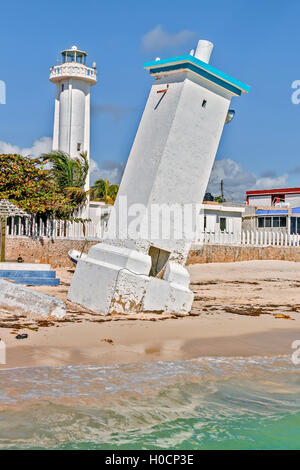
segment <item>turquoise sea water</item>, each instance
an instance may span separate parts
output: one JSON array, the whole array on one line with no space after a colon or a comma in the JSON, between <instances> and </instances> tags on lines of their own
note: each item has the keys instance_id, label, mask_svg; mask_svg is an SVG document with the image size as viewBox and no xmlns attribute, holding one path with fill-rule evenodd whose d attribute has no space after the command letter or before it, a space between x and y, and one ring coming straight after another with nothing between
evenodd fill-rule
<instances>
[{"instance_id":1,"label":"turquoise sea water","mask_svg":"<svg viewBox=\"0 0 300 470\"><path fill-rule=\"evenodd\" d=\"M185 361L129 364L104 367L46 367L0 370L0 449L16 448L85 449L300 449L300 368L292 364L289 357L272 358L209 358Z\"/></svg>"}]
</instances>

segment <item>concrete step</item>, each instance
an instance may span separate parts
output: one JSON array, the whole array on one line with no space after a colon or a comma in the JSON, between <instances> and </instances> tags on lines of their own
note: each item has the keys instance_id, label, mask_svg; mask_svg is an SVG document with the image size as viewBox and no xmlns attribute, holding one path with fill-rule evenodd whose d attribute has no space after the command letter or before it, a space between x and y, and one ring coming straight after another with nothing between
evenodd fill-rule
<instances>
[{"instance_id":1,"label":"concrete step","mask_svg":"<svg viewBox=\"0 0 300 470\"><path fill-rule=\"evenodd\" d=\"M7 279L13 281L17 284L21 284L31 286L38 285L42 285L55 286L60 284L60 280L56 278L56 271L52 270L38 269L0 269L0 278Z\"/></svg>"},{"instance_id":2,"label":"concrete step","mask_svg":"<svg viewBox=\"0 0 300 470\"><path fill-rule=\"evenodd\" d=\"M34 277L41 278L55 278L56 276L56 272L54 271L40 271L20 270L0 270L0 278L10 278L21 277L25 277L36 278Z\"/></svg>"},{"instance_id":3,"label":"concrete step","mask_svg":"<svg viewBox=\"0 0 300 470\"><path fill-rule=\"evenodd\" d=\"M43 286L41 285L50 286L56 286L60 284L60 279L56 278L48 278L50 279L44 278L35 278L37 277L31 278L19 278L15 277L17 278L10 278L10 280L12 280L17 284L21 284L29 286Z\"/></svg>"}]
</instances>

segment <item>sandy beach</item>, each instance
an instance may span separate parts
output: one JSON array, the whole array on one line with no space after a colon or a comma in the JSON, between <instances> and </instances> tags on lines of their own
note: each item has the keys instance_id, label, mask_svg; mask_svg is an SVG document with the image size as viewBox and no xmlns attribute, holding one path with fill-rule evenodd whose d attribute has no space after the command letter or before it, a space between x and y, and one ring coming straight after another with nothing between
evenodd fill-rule
<instances>
[{"instance_id":1,"label":"sandy beach","mask_svg":"<svg viewBox=\"0 0 300 470\"><path fill-rule=\"evenodd\" d=\"M292 353L291 343L300 338L300 263L284 261L249 261L236 263L214 263L188 266L191 276L191 289L196 293L191 316L186 317L171 315L139 315L105 317L96 315L68 302L68 316L62 321L46 321L27 318L17 313L0 311L0 338L7 343L7 363L5 368L43 365L48 366L73 365L105 365L143 361L168 361L194 358L204 356L224 356L231 357L288 355ZM35 289L66 301L68 287L72 277L72 270L62 269L56 272L61 279L61 285L57 287L39 287ZM17 332L27 333L29 338L22 340L15 339Z\"/></svg>"}]
</instances>

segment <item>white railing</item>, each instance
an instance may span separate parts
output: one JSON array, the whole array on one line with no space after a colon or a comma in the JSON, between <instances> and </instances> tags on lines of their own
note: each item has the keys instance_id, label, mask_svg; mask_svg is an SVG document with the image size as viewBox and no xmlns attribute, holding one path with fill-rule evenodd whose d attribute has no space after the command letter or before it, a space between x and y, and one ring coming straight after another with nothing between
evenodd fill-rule
<instances>
[{"instance_id":1,"label":"white railing","mask_svg":"<svg viewBox=\"0 0 300 470\"><path fill-rule=\"evenodd\" d=\"M9 237L24 237L41 238L64 239L77 239L79 240L88 238L97 240L101 238L103 234L103 226L100 222L96 224L90 221L83 224L82 222L72 222L60 220L53 220L49 219L45 220L35 217L30 218L12 217L8 219L6 234Z\"/></svg>"},{"instance_id":2,"label":"white railing","mask_svg":"<svg viewBox=\"0 0 300 470\"><path fill-rule=\"evenodd\" d=\"M69 76L76 77L84 78L94 82L98 81L97 80L97 71L93 68L88 67L77 63L71 64L64 64L53 66L50 70L50 80L55 78L64 76L69 77Z\"/></svg>"},{"instance_id":3,"label":"white railing","mask_svg":"<svg viewBox=\"0 0 300 470\"><path fill-rule=\"evenodd\" d=\"M26 218L16 217L12 217L8 219L6 237L24 237L81 240L86 239L91 239L98 240L103 239L104 227L104 221L96 223L91 221L83 223L49 219L45 220L37 217ZM224 245L247 246L278 246L276 247L300 246L300 235L291 235L287 233L270 231L257 230L255 231L229 232L221 231L205 231L201 232L193 244L192 248L196 248L203 245Z\"/></svg>"},{"instance_id":4,"label":"white railing","mask_svg":"<svg viewBox=\"0 0 300 470\"><path fill-rule=\"evenodd\" d=\"M211 232L206 231L201 233L197 240L192 247L196 247L203 244L212 245L216 245L257 246L278 246L276 247L285 246L300 246L300 235L293 235L282 232L257 230L255 231L245 231L233 233L223 232L219 231Z\"/></svg>"}]
</instances>

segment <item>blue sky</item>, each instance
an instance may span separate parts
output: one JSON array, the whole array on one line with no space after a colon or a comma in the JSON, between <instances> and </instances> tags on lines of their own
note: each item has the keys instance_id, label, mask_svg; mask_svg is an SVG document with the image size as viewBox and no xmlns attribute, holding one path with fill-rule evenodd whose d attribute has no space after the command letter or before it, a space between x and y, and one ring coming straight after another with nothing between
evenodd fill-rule
<instances>
[{"instance_id":1,"label":"blue sky","mask_svg":"<svg viewBox=\"0 0 300 470\"><path fill-rule=\"evenodd\" d=\"M300 105L291 104L292 82L300 78L300 2L296 0L281 1L233 0L208 2L199 0L171 1L101 1L97 0L75 1L12 1L1 4L1 56L0 79L7 83L7 104L0 106L0 152L15 150L36 152L47 147L52 136L55 87L48 81L50 65L55 65L60 51L75 44L89 54L89 63L97 62L99 82L92 90L91 156L96 163L93 176L107 176L114 180L120 176L120 168L126 160L153 80L143 68L143 63L156 57L166 58L189 52L201 37L216 44L211 59L211 65L252 86L249 95L233 99L231 107L236 110L236 117L225 129L219 149L210 188L217 193L220 178L224 179L228 197L240 197L245 189L291 185L300 187Z\"/></svg>"}]
</instances>

